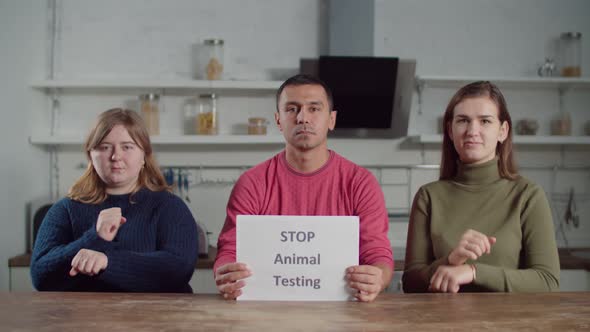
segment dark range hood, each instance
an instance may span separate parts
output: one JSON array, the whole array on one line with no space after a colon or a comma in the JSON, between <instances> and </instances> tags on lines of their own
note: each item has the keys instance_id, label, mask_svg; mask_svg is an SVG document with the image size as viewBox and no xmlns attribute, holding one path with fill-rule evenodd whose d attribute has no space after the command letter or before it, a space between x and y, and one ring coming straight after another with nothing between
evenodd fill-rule
<instances>
[{"instance_id":1,"label":"dark range hood","mask_svg":"<svg viewBox=\"0 0 590 332\"><path fill-rule=\"evenodd\" d=\"M319 60L305 59L301 61L301 72L316 75L321 79L332 89L334 100L334 109L337 110L336 129L329 134L333 137L392 138L407 137L410 110L414 85L415 68L416 64L415 60L408 60L391 57L339 56L321 56Z\"/></svg>"}]
</instances>

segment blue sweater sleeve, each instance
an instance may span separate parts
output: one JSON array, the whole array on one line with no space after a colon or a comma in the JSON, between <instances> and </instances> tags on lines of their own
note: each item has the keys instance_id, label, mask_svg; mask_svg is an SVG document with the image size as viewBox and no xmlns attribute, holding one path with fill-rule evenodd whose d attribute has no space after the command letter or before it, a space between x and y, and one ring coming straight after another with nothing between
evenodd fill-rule
<instances>
[{"instance_id":1,"label":"blue sweater sleeve","mask_svg":"<svg viewBox=\"0 0 590 332\"><path fill-rule=\"evenodd\" d=\"M125 291L134 292L183 292L190 291L189 282L193 274L198 253L196 223L190 211L181 199L174 195L159 207L159 214L156 251L151 252L137 252L115 248L109 248L105 252L108 258L108 267L96 277L101 281L117 287Z\"/></svg>"},{"instance_id":2,"label":"blue sweater sleeve","mask_svg":"<svg viewBox=\"0 0 590 332\"><path fill-rule=\"evenodd\" d=\"M34 287L39 290L54 291L63 291L76 289L76 283L83 279L70 278L69 273L72 260L79 250L84 248L99 251L105 251L114 245L100 238L94 228L88 229L81 237L74 239L68 207L69 199L62 199L54 204L50 209L43 220L37 235L31 261L31 276Z\"/></svg>"}]
</instances>

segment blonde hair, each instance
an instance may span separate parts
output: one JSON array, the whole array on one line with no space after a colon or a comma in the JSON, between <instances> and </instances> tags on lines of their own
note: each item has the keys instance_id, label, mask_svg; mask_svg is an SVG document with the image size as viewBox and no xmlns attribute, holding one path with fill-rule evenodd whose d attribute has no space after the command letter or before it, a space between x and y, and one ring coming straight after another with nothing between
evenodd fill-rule
<instances>
[{"instance_id":1,"label":"blonde hair","mask_svg":"<svg viewBox=\"0 0 590 332\"><path fill-rule=\"evenodd\" d=\"M101 113L98 117L96 123L90 132L86 140L84 148L88 162L88 166L83 174L72 186L69 190L67 197L73 200L91 204L99 204L105 201L107 197L106 186L94 168L91 161L90 152L97 147L116 125L120 125L124 126L135 143L144 151L145 157L145 163L139 174L137 184L132 193L132 195L144 187L152 191L171 191L164 178L154 157L148 131L141 117L135 111L119 108L114 108Z\"/></svg>"},{"instance_id":2,"label":"blonde hair","mask_svg":"<svg viewBox=\"0 0 590 332\"><path fill-rule=\"evenodd\" d=\"M498 116L500 123L507 122L509 130L506 138L502 143L498 143L496 147L496 155L498 158L498 170L501 177L506 179L515 180L518 176L518 170L513 156L512 123L505 99L498 87L489 81L478 81L466 85L459 89L451 99L444 114L443 122L444 128L440 173L439 178L441 180L452 179L457 174L457 164L459 157L451 139L449 131L449 127L453 119L455 107L465 99L479 97L488 97L491 101L495 103L498 109Z\"/></svg>"}]
</instances>

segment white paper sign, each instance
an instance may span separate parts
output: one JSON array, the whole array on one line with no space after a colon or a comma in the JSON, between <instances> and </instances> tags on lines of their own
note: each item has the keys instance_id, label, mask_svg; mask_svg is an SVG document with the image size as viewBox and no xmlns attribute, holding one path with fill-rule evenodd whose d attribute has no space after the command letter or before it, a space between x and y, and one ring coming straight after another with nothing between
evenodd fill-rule
<instances>
[{"instance_id":1,"label":"white paper sign","mask_svg":"<svg viewBox=\"0 0 590 332\"><path fill-rule=\"evenodd\" d=\"M347 267L358 265L359 249L359 218L355 216L277 216L237 215L237 262L247 263L254 274L245 280L246 285L243 289L243 293L237 300L290 300L313 301L343 301L352 299L353 292L347 285L345 279L345 271Z\"/></svg>"}]
</instances>

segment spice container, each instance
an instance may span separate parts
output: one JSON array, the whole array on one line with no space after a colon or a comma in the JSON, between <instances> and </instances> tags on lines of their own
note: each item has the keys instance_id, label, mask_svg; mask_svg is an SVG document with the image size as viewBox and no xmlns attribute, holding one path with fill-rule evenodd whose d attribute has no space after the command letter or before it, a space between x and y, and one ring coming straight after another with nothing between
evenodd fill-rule
<instances>
[{"instance_id":1,"label":"spice container","mask_svg":"<svg viewBox=\"0 0 590 332\"><path fill-rule=\"evenodd\" d=\"M563 111L556 119L552 120L551 125L551 133L552 135L563 136L567 136L571 135L571 120L570 116L568 112Z\"/></svg>"},{"instance_id":2,"label":"spice container","mask_svg":"<svg viewBox=\"0 0 590 332\"><path fill-rule=\"evenodd\" d=\"M199 96L199 110L198 114L196 118L196 133L202 135L216 135L218 130L218 124L216 104L216 94L204 94Z\"/></svg>"},{"instance_id":3,"label":"spice container","mask_svg":"<svg viewBox=\"0 0 590 332\"><path fill-rule=\"evenodd\" d=\"M250 117L252 118L248 118L248 134L251 135L266 135L267 133L267 121L265 118L255 117Z\"/></svg>"},{"instance_id":4,"label":"spice container","mask_svg":"<svg viewBox=\"0 0 590 332\"><path fill-rule=\"evenodd\" d=\"M205 47L203 55L205 58L203 59L205 74L206 79L211 80L220 80L222 76L223 70L223 61L224 41L221 39L208 39L204 41L204 47Z\"/></svg>"},{"instance_id":5,"label":"spice container","mask_svg":"<svg viewBox=\"0 0 590 332\"><path fill-rule=\"evenodd\" d=\"M539 128L539 124L537 120L535 119L523 119L519 121L518 120L516 127L516 133L519 135L536 135L537 131Z\"/></svg>"},{"instance_id":6,"label":"spice container","mask_svg":"<svg viewBox=\"0 0 590 332\"><path fill-rule=\"evenodd\" d=\"M144 121L149 134L152 135L159 135L159 95L157 94L150 93L148 94L144 94L139 96L140 106L140 112L142 117Z\"/></svg>"},{"instance_id":7,"label":"spice container","mask_svg":"<svg viewBox=\"0 0 590 332\"><path fill-rule=\"evenodd\" d=\"M581 68L582 34L578 32L567 32L562 34L560 40L561 62L561 75L565 77L577 77L581 76Z\"/></svg>"}]
</instances>

